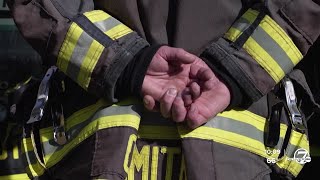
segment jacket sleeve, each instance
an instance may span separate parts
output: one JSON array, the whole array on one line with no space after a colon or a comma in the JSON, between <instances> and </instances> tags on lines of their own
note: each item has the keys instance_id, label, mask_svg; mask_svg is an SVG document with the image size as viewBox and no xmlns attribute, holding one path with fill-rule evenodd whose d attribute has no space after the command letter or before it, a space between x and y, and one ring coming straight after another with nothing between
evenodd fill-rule
<instances>
[{"instance_id":1,"label":"jacket sleeve","mask_svg":"<svg viewBox=\"0 0 320 180\"><path fill-rule=\"evenodd\" d=\"M209 65L218 68L228 74L239 87L247 98L243 98L252 102L256 101L269 92L288 73L301 61L311 45L315 42L320 33L320 0L288 0L284 1L278 0L264 0L264 3L250 3L250 6L244 12L233 24L225 34L223 38L221 38L216 42L211 43L201 55L209 60ZM240 93L231 93L235 95Z\"/></svg>"},{"instance_id":2,"label":"jacket sleeve","mask_svg":"<svg viewBox=\"0 0 320 180\"><path fill-rule=\"evenodd\" d=\"M8 0L8 5L17 26L26 40L33 46L45 60L44 64L48 66L55 65L70 78L76 82L83 88L93 94L100 96L106 97L108 101L116 102L115 93L116 84L118 79L125 68L142 50L150 45L135 32L125 25L104 11L98 10L94 10L94 4L92 0L81 1L77 0Z\"/></svg>"}]
</instances>

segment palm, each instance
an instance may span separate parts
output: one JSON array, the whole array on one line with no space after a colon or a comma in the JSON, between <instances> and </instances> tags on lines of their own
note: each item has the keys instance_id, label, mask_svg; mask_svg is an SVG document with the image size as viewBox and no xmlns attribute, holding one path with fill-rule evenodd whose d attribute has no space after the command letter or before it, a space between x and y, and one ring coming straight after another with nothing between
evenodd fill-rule
<instances>
[{"instance_id":1,"label":"palm","mask_svg":"<svg viewBox=\"0 0 320 180\"><path fill-rule=\"evenodd\" d=\"M211 118L215 116L219 113L223 111L229 105L230 101L230 94L228 89L224 84L220 82L213 88L209 90L202 92L201 96L197 99L194 101L192 105L195 109L193 112L189 111L187 117L189 124L192 128L194 128L206 122Z\"/></svg>"},{"instance_id":2,"label":"palm","mask_svg":"<svg viewBox=\"0 0 320 180\"><path fill-rule=\"evenodd\" d=\"M142 87L142 94L147 94L151 96L156 100L159 100L168 89L173 88L177 89L179 91L184 89L190 82L189 76L190 70L190 65L188 64L180 64L182 65L175 64L174 66L160 56L155 58L155 60L152 60L151 64L150 64L145 76L144 83Z\"/></svg>"}]
</instances>

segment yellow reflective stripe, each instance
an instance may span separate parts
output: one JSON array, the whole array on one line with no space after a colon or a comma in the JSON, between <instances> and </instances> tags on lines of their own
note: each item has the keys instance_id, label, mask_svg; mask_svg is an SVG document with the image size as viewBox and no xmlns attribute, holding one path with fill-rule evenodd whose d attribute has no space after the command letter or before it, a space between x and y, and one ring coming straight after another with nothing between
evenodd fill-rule
<instances>
[{"instance_id":1,"label":"yellow reflective stripe","mask_svg":"<svg viewBox=\"0 0 320 180\"><path fill-rule=\"evenodd\" d=\"M293 63L295 66L303 57L303 56L293 42L288 36L286 33L270 16L266 15L259 25L265 32L267 32L270 37L274 39L274 41L278 43L278 44L284 51L286 53ZM253 15L253 16L257 15L257 11L252 10L250 11L249 9L248 13ZM246 19L249 20L251 19Z\"/></svg>"},{"instance_id":2,"label":"yellow reflective stripe","mask_svg":"<svg viewBox=\"0 0 320 180\"><path fill-rule=\"evenodd\" d=\"M251 25L257 17L259 13L257 10L249 9L249 10L245 12L242 16L243 18L247 19L250 23Z\"/></svg>"},{"instance_id":3,"label":"yellow reflective stripe","mask_svg":"<svg viewBox=\"0 0 320 180\"><path fill-rule=\"evenodd\" d=\"M106 34L112 39L114 39L112 40L118 39L134 31L132 31L132 30L123 24L120 24L107 31L104 33Z\"/></svg>"},{"instance_id":4,"label":"yellow reflective stripe","mask_svg":"<svg viewBox=\"0 0 320 180\"><path fill-rule=\"evenodd\" d=\"M2 176L0 176L0 179L7 180L30 180L30 179L26 173L20 173L22 174L17 174Z\"/></svg>"},{"instance_id":5,"label":"yellow reflective stripe","mask_svg":"<svg viewBox=\"0 0 320 180\"><path fill-rule=\"evenodd\" d=\"M85 89L87 89L89 85L91 79L91 75L93 71L93 70L97 63L103 51L104 47L100 43L95 40L94 40L91 45L87 52L81 65L79 75L78 73L78 78L77 83L78 81L79 85Z\"/></svg>"},{"instance_id":6,"label":"yellow reflective stripe","mask_svg":"<svg viewBox=\"0 0 320 180\"><path fill-rule=\"evenodd\" d=\"M45 171L45 170L38 162L35 164L29 164L26 169L26 171L27 173L32 175L33 177L37 177L43 175Z\"/></svg>"},{"instance_id":7,"label":"yellow reflective stripe","mask_svg":"<svg viewBox=\"0 0 320 180\"><path fill-rule=\"evenodd\" d=\"M57 163L71 150L83 141L99 130L112 127L121 127L119 126L131 127L135 129L138 129L140 121L140 117L138 117L134 115L113 115L115 116L110 116L98 118L82 129L78 136L71 141L69 142L65 145L58 151L57 151L52 154L46 154L44 158L46 162L46 167L50 168L51 167Z\"/></svg>"},{"instance_id":8,"label":"yellow reflective stripe","mask_svg":"<svg viewBox=\"0 0 320 180\"><path fill-rule=\"evenodd\" d=\"M290 157L287 156L284 156L281 160L276 163L276 164L279 168L286 169L292 174L295 176L297 176L302 169L303 167L303 165L298 163L294 160L286 160Z\"/></svg>"},{"instance_id":9,"label":"yellow reflective stripe","mask_svg":"<svg viewBox=\"0 0 320 180\"><path fill-rule=\"evenodd\" d=\"M27 153L25 152L32 151L34 149L32 143L31 138L23 138L22 141L22 153Z\"/></svg>"},{"instance_id":10,"label":"yellow reflective stripe","mask_svg":"<svg viewBox=\"0 0 320 180\"><path fill-rule=\"evenodd\" d=\"M65 120L67 122L65 126L66 130L68 130L73 127L85 121L95 114L100 108L107 105L107 103L105 100L101 99L94 104L80 110L76 112L69 117ZM52 126L49 127L40 129L41 139L42 142L46 142L53 139L53 133Z\"/></svg>"},{"instance_id":11,"label":"yellow reflective stripe","mask_svg":"<svg viewBox=\"0 0 320 180\"><path fill-rule=\"evenodd\" d=\"M60 69L72 79L77 82L83 88L87 90L91 80L91 76L94 69L105 47L98 42L81 29L76 23L72 23L67 33L64 41L59 52L57 62L57 67ZM132 30L112 17L106 13L102 11L98 10L84 13L85 16L96 26L102 30L106 30L104 33L112 39L114 40L122 37L132 32Z\"/></svg>"},{"instance_id":12,"label":"yellow reflective stripe","mask_svg":"<svg viewBox=\"0 0 320 180\"><path fill-rule=\"evenodd\" d=\"M277 63L269 54L269 53L264 50L252 37L249 37L247 41L243 46L244 48L252 57L254 59L262 66L275 81L278 82L284 77L285 73ZM234 41L243 33L237 29L233 27L229 29L229 30L225 35L229 40Z\"/></svg>"},{"instance_id":13,"label":"yellow reflective stripe","mask_svg":"<svg viewBox=\"0 0 320 180\"><path fill-rule=\"evenodd\" d=\"M289 142L289 144L285 152L285 156L276 163L280 168L286 169L290 172L295 176L297 176L302 169L303 167L303 165L298 163L297 161L292 159L290 160L287 158L293 158L296 151L297 150L301 148L305 149L308 152L310 152L309 147L309 143L306 135L292 130L291 132L291 136Z\"/></svg>"},{"instance_id":14,"label":"yellow reflective stripe","mask_svg":"<svg viewBox=\"0 0 320 180\"><path fill-rule=\"evenodd\" d=\"M211 140L234 147L235 147L254 153L263 157L270 157L277 158L279 154L272 154L272 153L268 155L266 152L267 148L265 147L264 143L251 138L234 133L215 128L202 126L190 132L189 132L183 128L179 127L179 131L182 138L197 138L207 140Z\"/></svg>"},{"instance_id":15,"label":"yellow reflective stripe","mask_svg":"<svg viewBox=\"0 0 320 180\"><path fill-rule=\"evenodd\" d=\"M284 77L285 73L277 63L269 54L269 53L264 50L254 39L250 37L244 45L244 47L251 56L263 67L276 82L280 82L280 80Z\"/></svg>"},{"instance_id":16,"label":"yellow reflective stripe","mask_svg":"<svg viewBox=\"0 0 320 180\"><path fill-rule=\"evenodd\" d=\"M277 165L281 168L286 169L294 175L296 176L301 170L303 166L294 160L292 160L294 154L299 148L303 148L309 152L309 143L306 135L296 131L291 130L289 141L284 155L281 159L277 159L280 154L272 153L268 153L268 151L278 150L283 146L282 143L288 128L285 124L280 124L280 137L278 145L274 149L266 147L264 143L264 130L266 123L266 119L249 111L241 111L231 110L219 114L204 125L192 131L190 131L181 126L179 128L179 132L182 138L195 138L214 141L251 152L266 158L275 158Z\"/></svg>"},{"instance_id":17,"label":"yellow reflective stripe","mask_svg":"<svg viewBox=\"0 0 320 180\"><path fill-rule=\"evenodd\" d=\"M95 11L85 12L84 15L93 23L105 20L111 17L111 16L103 11L99 10L93 10Z\"/></svg>"},{"instance_id":18,"label":"yellow reflective stripe","mask_svg":"<svg viewBox=\"0 0 320 180\"><path fill-rule=\"evenodd\" d=\"M239 38L242 33L241 31L233 27L231 27L227 32L226 34L225 32L225 38L229 39L230 41L234 42Z\"/></svg>"},{"instance_id":19,"label":"yellow reflective stripe","mask_svg":"<svg viewBox=\"0 0 320 180\"><path fill-rule=\"evenodd\" d=\"M265 131L265 127L266 119L263 117L246 110L240 111L241 110L235 111L237 110L232 110L228 111L225 111L221 113L220 112L217 116L229 118L243 123L247 123L255 127L259 130L263 132ZM284 137L286 133L287 129L287 125L281 123L280 126L280 137ZM251 120L248 120L249 119ZM249 121L251 122L248 122Z\"/></svg>"},{"instance_id":20,"label":"yellow reflective stripe","mask_svg":"<svg viewBox=\"0 0 320 180\"><path fill-rule=\"evenodd\" d=\"M310 151L309 142L307 136L304 134L302 134L293 130L291 132L291 136L289 142L290 144L298 146L301 148L302 148L308 151L309 153Z\"/></svg>"},{"instance_id":21,"label":"yellow reflective stripe","mask_svg":"<svg viewBox=\"0 0 320 180\"><path fill-rule=\"evenodd\" d=\"M252 57L255 60L263 67L274 80L275 82L279 82L284 76L287 73L304 57L299 50L290 38L280 26L271 18L267 14L253 33L248 39L245 43L243 47ZM248 28L252 24L260 12L250 9L245 13L244 13L240 19L234 23L234 24L228 31L225 35L225 38L233 42L237 40L244 30Z\"/></svg>"},{"instance_id":22,"label":"yellow reflective stripe","mask_svg":"<svg viewBox=\"0 0 320 180\"><path fill-rule=\"evenodd\" d=\"M67 72L68 65L71 57L76 46L77 42L83 31L76 23L72 23L68 31L58 55L57 63L56 63L58 68L65 73Z\"/></svg>"},{"instance_id":23,"label":"yellow reflective stripe","mask_svg":"<svg viewBox=\"0 0 320 180\"><path fill-rule=\"evenodd\" d=\"M180 139L177 128L174 126L162 126L144 125L140 125L139 129L138 130L138 138L149 139L164 139L173 140Z\"/></svg>"},{"instance_id":24,"label":"yellow reflective stripe","mask_svg":"<svg viewBox=\"0 0 320 180\"><path fill-rule=\"evenodd\" d=\"M22 151L26 159L27 163L26 172L34 177L40 176L45 172L45 168L41 165L36 157L34 150L34 145L31 138L23 138L22 141ZM31 156L32 155L34 156Z\"/></svg>"}]
</instances>

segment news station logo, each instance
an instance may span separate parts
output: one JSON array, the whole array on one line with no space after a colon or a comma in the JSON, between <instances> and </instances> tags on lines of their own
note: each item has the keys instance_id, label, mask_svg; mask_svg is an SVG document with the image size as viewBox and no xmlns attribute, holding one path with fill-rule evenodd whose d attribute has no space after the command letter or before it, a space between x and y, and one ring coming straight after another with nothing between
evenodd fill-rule
<instances>
[{"instance_id":1,"label":"news station logo","mask_svg":"<svg viewBox=\"0 0 320 180\"><path fill-rule=\"evenodd\" d=\"M300 164L304 164L310 162L311 162L311 158L309 153L306 149L300 148L301 149L297 149L294 154L294 157L292 158L288 158L288 160L294 160Z\"/></svg>"},{"instance_id":2,"label":"news station logo","mask_svg":"<svg viewBox=\"0 0 320 180\"><path fill-rule=\"evenodd\" d=\"M298 163L303 165L304 164L311 162L311 158L309 153L306 149L300 148L301 149L297 149L294 154L293 158L287 158L288 161L296 161ZM271 163L273 164L278 162L279 161L275 158L267 158L267 163Z\"/></svg>"}]
</instances>

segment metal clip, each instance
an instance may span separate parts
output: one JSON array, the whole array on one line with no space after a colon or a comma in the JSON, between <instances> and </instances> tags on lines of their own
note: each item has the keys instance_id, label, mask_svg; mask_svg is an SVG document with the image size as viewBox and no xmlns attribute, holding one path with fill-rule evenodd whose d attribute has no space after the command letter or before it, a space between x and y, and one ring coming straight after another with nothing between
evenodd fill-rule
<instances>
[{"instance_id":1,"label":"metal clip","mask_svg":"<svg viewBox=\"0 0 320 180\"><path fill-rule=\"evenodd\" d=\"M302 132L303 132L307 129L306 128L303 121L303 117L300 112L297 106L297 100L293 84L289 78L285 77L282 81L285 91L286 101L290 117L290 119L294 127L298 130Z\"/></svg>"},{"instance_id":2,"label":"metal clip","mask_svg":"<svg viewBox=\"0 0 320 180\"><path fill-rule=\"evenodd\" d=\"M32 110L30 118L27 122L27 124L30 124L35 122L40 121L43 115L45 106L48 100L49 96L49 94L50 80L52 76L56 71L57 67L53 66L52 67L48 69L44 77L41 82L38 90L37 99L35 104Z\"/></svg>"},{"instance_id":3,"label":"metal clip","mask_svg":"<svg viewBox=\"0 0 320 180\"><path fill-rule=\"evenodd\" d=\"M54 134L53 132L54 140L55 142L60 145L63 145L67 143L67 139L65 129L65 121L63 113L63 108L61 104L60 109L60 111L55 111L54 113L52 109L51 108L52 117L54 118L53 120Z\"/></svg>"}]
</instances>

